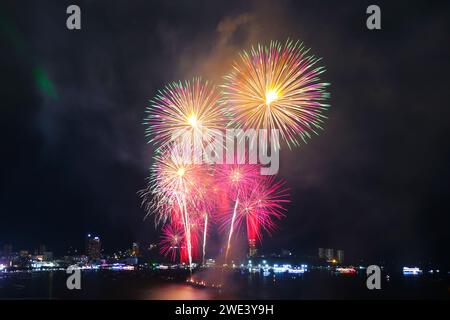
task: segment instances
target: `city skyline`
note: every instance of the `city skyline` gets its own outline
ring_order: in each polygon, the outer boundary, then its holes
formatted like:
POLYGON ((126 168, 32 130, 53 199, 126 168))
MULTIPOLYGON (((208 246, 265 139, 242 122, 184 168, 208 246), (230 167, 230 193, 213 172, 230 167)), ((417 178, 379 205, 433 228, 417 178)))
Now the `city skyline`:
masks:
MULTIPOLYGON (((318 248, 342 248, 347 256, 361 256, 369 260, 431 261, 450 266, 450 258, 444 253, 450 240, 448 231, 450 206, 447 183, 450 177, 448 166, 450 158, 445 137, 450 134, 447 81, 449 51, 446 30, 448 7, 434 4, 380 1, 384 22, 382 30, 368 30, 365 23, 367 6, 363 3, 350 4, 285 1, 280 5, 265 1, 177 4, 175 9, 169 3, 139 1, 127 8, 115 3, 106 9, 102 5, 83 2, 79 5, 85 13, 82 30, 71 32, 65 27, 66 7, 63 3, 29 3, 25 11, 12 0, 1 4, 1 33, 8 45, 0 54, 6 63, 2 70, 2 106, 1 129, 6 131, 2 160, 0 245, 11 243, 16 248, 31 248, 43 243, 54 252, 63 252, 70 247, 82 249, 89 231, 101 236, 103 249, 125 248, 134 242, 142 244, 157 243, 160 229, 155 229, 153 218, 146 218, 137 192, 145 187, 154 148, 147 143, 143 122, 147 102, 168 82, 198 76, 219 83, 240 50, 275 39, 300 39, 322 57, 327 69, 323 80, 332 83, 329 113, 325 131, 294 152, 281 149, 280 176, 290 184, 292 201, 286 218, 280 221, 277 231, 255 247, 259 251, 270 252, 281 248, 315 254, 318 248)), ((224 239, 213 239, 209 251, 218 253, 224 239)), ((249 244, 242 238, 242 252, 249 244)))

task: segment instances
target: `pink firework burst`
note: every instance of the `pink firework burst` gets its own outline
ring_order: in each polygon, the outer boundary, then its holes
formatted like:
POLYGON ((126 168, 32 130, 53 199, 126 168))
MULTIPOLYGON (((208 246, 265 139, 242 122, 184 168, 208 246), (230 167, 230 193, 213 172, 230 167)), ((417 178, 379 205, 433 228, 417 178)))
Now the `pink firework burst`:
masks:
MULTIPOLYGON (((268 176, 256 181, 241 193, 238 205, 233 212, 235 212, 234 227, 237 230, 245 224, 247 233, 248 240, 262 240, 262 235, 261 231, 264 230, 270 234, 276 227, 275 221, 284 217, 286 210, 286 204, 290 203, 288 189, 285 184, 285 180, 278 180, 273 176, 268 176)), ((221 229, 227 229, 232 222, 234 216, 230 213, 221 216, 221 229)))
MULTIPOLYGON (((231 241, 235 226, 235 221, 240 200, 242 196, 249 191, 249 188, 261 178, 259 171, 259 165, 249 164, 238 164, 238 160, 233 164, 226 164, 217 166, 216 171, 216 179, 221 187, 228 195, 234 203, 230 221, 229 224, 229 229, 225 257, 226 262, 231 246, 231 241)), ((221 214, 229 215, 227 212, 221 214)))
POLYGON ((232 164, 225 164, 217 165, 215 169, 215 175, 218 187, 222 190, 228 193, 231 198, 236 198, 232 200, 234 200, 238 197, 239 193, 244 192, 253 184, 261 178, 260 171, 260 166, 256 164, 239 164, 236 163, 232 164))
POLYGON ((179 254, 180 258, 182 254, 182 247, 185 247, 185 241, 184 232, 182 226, 176 223, 171 223, 163 226, 159 244, 160 246, 160 251, 164 256, 169 257, 174 262, 179 254))

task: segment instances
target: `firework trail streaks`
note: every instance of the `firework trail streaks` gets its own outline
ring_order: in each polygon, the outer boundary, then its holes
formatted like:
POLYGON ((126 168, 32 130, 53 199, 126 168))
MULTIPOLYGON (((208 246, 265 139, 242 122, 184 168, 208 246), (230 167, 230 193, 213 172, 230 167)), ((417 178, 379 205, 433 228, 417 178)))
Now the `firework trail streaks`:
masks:
POLYGON ((165 256, 169 256, 172 261, 175 261, 177 256, 177 249, 180 253, 181 258, 181 249, 183 245, 184 240, 183 231, 176 223, 171 223, 163 226, 160 241, 160 248, 161 246, 160 252, 165 256))
POLYGON ((180 202, 180 208, 182 205, 183 210, 183 221, 185 229, 187 247, 189 263, 189 269, 192 270, 192 252, 191 233, 191 229, 190 222, 186 206, 186 199, 184 195, 183 194, 182 200, 182 204, 180 202))
MULTIPOLYGON (((192 163, 192 155, 194 155, 194 164, 204 149, 204 143, 212 139, 214 131, 223 128, 225 124, 225 117, 221 109, 220 98, 218 90, 207 82, 195 77, 192 81, 175 82, 166 86, 163 90, 159 91, 155 98, 151 102, 151 106, 145 110, 148 114, 144 121, 147 126, 146 135, 150 137, 150 141, 155 143, 161 159, 167 158, 166 153, 177 153, 176 159, 183 153, 184 160, 179 163, 173 163, 167 175, 161 174, 156 174, 155 182, 153 187, 155 200, 148 208, 157 211, 158 220, 164 222, 171 218, 164 207, 176 203, 180 209, 182 222, 184 226, 187 250, 190 266, 192 262, 192 242, 191 225, 196 223, 190 214, 191 209, 196 211, 202 199, 197 199, 196 188, 198 177, 185 179, 185 176, 189 176, 187 162, 192 163)), ((161 173, 167 165, 163 164, 156 171, 161 173)), ((207 229, 207 220, 205 224, 207 229)))
POLYGON ((214 211, 217 207, 219 202, 219 190, 215 181, 211 170, 204 170, 200 181, 197 190, 198 198, 197 196, 198 201, 196 205, 197 210, 201 213, 198 218, 199 222, 198 225, 203 224, 203 234, 202 257, 202 261, 204 265, 205 261, 206 253, 207 237, 208 237, 209 217, 210 213, 214 211))
POLYGON ((223 215, 219 217, 221 224, 220 228, 224 230, 231 229, 228 235, 228 245, 227 249, 231 248, 232 235, 238 231, 244 223, 246 224, 247 236, 249 244, 257 240, 262 241, 262 235, 261 231, 264 230, 270 234, 276 228, 275 219, 280 219, 285 216, 286 206, 290 201, 288 189, 285 186, 284 180, 276 180, 274 176, 264 176, 250 184, 246 189, 241 191, 233 209, 232 215, 223 215))
POLYGON ((176 221, 180 221, 184 228, 188 258, 190 267, 192 266, 192 249, 191 225, 193 221, 190 216, 189 207, 194 209, 197 197, 197 185, 202 175, 203 167, 198 165, 194 165, 187 161, 183 154, 182 146, 175 144, 170 144, 159 151, 157 155, 154 159, 149 188, 149 192, 153 197, 153 203, 149 207, 156 215, 157 222, 176 221), (174 206, 178 207, 180 211, 172 209, 174 206))
POLYGON ((208 216, 205 212, 204 217, 204 222, 203 239, 203 247, 202 258, 202 262, 203 266, 205 264, 206 248, 207 231, 208 221, 208 216))
POLYGON ((236 161, 239 159, 235 159, 234 164, 227 164, 218 166, 216 171, 218 182, 222 184, 223 188, 226 189, 230 197, 234 202, 234 207, 229 226, 228 238, 225 255, 225 263, 226 263, 231 246, 231 242, 234 229, 234 225, 239 202, 240 194, 247 192, 249 187, 256 181, 261 178, 259 171, 259 165, 247 164, 237 164, 243 161, 236 161))
POLYGON ((227 244, 225 256, 225 261, 226 263, 227 259, 231 245, 231 240, 234 228, 234 224, 236 216, 237 209, 239 204, 239 195, 237 195, 235 202, 234 208, 230 224, 230 226, 227 244))
POLYGON ((235 225, 239 226, 245 222, 247 227, 248 241, 257 239, 261 241, 262 239, 261 229, 269 233, 275 229, 274 219, 280 219, 284 217, 285 207, 290 201, 289 190, 286 188, 284 180, 276 180, 274 176, 266 176, 262 179, 256 181, 254 185, 249 188, 249 192, 242 196, 241 204, 238 209, 235 225))

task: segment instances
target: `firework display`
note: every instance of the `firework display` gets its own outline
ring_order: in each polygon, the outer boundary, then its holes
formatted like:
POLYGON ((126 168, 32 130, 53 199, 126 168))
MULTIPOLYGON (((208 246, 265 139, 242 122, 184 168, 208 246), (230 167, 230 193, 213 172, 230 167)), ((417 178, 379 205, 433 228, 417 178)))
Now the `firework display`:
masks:
POLYGON ((169 220, 171 224, 182 225, 184 230, 184 236, 189 264, 192 264, 193 253, 195 254, 197 246, 196 228, 199 224, 198 219, 200 218, 204 208, 204 192, 202 192, 202 182, 206 173, 205 166, 192 164, 183 157, 183 152, 182 145, 173 143, 161 149, 156 157, 152 168, 151 181, 146 195, 153 197, 149 207, 156 213, 156 219, 158 223, 164 223, 169 220))
POLYGON ((323 102, 330 96, 325 90, 329 84, 320 82, 319 76, 325 71, 324 67, 317 66, 320 59, 312 55, 301 43, 288 40, 284 45, 273 40, 268 47, 259 45, 252 48, 250 52, 243 51, 240 55, 240 60, 234 63, 232 72, 225 77, 226 82, 223 86, 224 102, 226 106, 224 110, 231 118, 231 126, 250 128, 279 129, 282 138, 287 142, 289 147, 299 145, 299 138, 304 141, 313 133, 317 134, 317 130, 322 128, 322 123, 325 118, 323 113, 329 106, 323 102))
MULTIPOLYGON (((265 178, 254 182, 241 196, 239 204, 236 210, 236 217, 234 222, 237 230, 245 222, 248 239, 249 241, 255 239, 262 240, 261 228, 270 234, 276 227, 275 220, 280 219, 285 215, 285 204, 289 203, 289 197, 288 190, 285 186, 284 180, 277 180, 272 176, 265 176, 265 178)), ((230 224, 226 221, 226 225, 230 224)))
POLYGON ((219 91, 213 86, 199 78, 196 78, 191 81, 179 82, 175 82, 168 85, 156 95, 154 99, 150 101, 152 105, 145 111, 149 114, 144 120, 144 124, 147 125, 146 135, 152 138, 149 140, 159 146, 165 146, 179 136, 190 138, 193 145, 201 147, 203 144, 203 140, 209 138, 213 130, 219 130, 223 128, 225 119, 219 101, 219 91))
MULTIPOLYGON (((224 259, 226 263, 234 239, 244 231, 250 245, 263 240, 263 231, 269 234, 276 229, 276 221, 286 216, 289 193, 285 181, 273 175, 261 175, 261 163, 247 163, 237 156, 231 157, 232 163, 205 163, 191 160, 192 150, 203 151, 213 135, 213 131, 229 128, 249 129, 278 129, 289 147, 299 145, 299 138, 304 140, 319 129, 325 117, 322 112, 329 107, 324 102, 329 96, 325 90, 328 84, 320 82, 319 75, 326 69, 316 66, 320 59, 314 57, 298 42, 287 41, 284 45, 272 41, 268 47, 258 46, 240 55, 240 60, 233 65, 233 71, 225 77, 222 96, 214 86, 197 78, 191 81, 172 83, 159 92, 151 102, 144 123, 148 126, 146 132, 156 149, 148 186, 141 194, 146 212, 154 215, 156 224, 161 226, 160 252, 171 259, 187 263, 191 269, 194 260, 205 263, 208 238, 211 232, 211 226, 218 225, 219 236, 223 238, 224 259)), ((245 159, 250 155, 246 150, 245 159)))
POLYGON ((223 190, 227 190, 228 195, 234 203, 230 221, 229 222, 229 228, 225 256, 225 260, 226 262, 231 246, 231 241, 235 227, 235 223, 240 201, 245 193, 249 193, 252 187, 263 177, 259 175, 259 166, 250 164, 238 164, 236 157, 234 160, 235 164, 226 164, 218 166, 216 170, 218 180, 223 190))
POLYGON ((175 223, 170 223, 162 226, 162 233, 161 237, 160 246, 161 246, 160 251, 163 255, 168 256, 173 260, 176 260, 177 256, 180 256, 181 261, 183 256, 182 251, 185 248, 184 233, 181 227, 175 223))

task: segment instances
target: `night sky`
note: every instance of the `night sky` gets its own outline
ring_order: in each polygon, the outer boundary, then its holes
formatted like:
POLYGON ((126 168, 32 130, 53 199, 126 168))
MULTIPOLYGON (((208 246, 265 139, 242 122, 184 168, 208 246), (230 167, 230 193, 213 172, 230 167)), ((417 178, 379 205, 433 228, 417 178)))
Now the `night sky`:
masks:
POLYGON ((159 237, 151 219, 145 220, 137 191, 145 187, 153 152, 144 135, 144 109, 157 90, 169 82, 200 76, 219 84, 240 50, 272 40, 299 39, 317 55, 322 57, 327 70, 322 79, 332 83, 329 116, 322 134, 294 151, 282 150, 280 175, 286 179, 293 195, 288 215, 279 225, 279 230, 263 241, 262 251, 288 248, 299 254, 315 254, 318 247, 343 248, 348 256, 408 262, 433 260, 449 263, 450 226, 450 142, 449 30, 450 2, 374 1, 32 1, 11 0, 0 3, 0 128, 1 132, 0 245, 11 242, 15 250, 33 248, 44 242, 51 251, 62 252, 70 246, 82 248, 85 235, 89 232, 100 235, 106 250, 129 247, 134 240, 145 246, 159 237), (66 6, 76 3, 81 7, 82 30, 70 32, 66 27, 66 6), (366 7, 378 3, 382 13, 382 30, 371 31, 366 28, 366 7))

